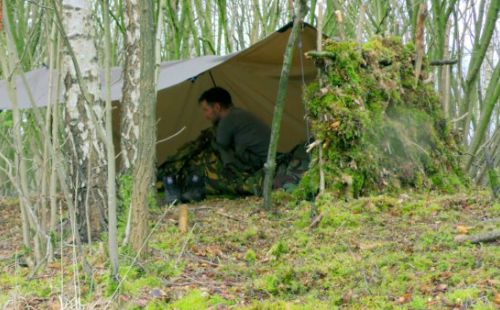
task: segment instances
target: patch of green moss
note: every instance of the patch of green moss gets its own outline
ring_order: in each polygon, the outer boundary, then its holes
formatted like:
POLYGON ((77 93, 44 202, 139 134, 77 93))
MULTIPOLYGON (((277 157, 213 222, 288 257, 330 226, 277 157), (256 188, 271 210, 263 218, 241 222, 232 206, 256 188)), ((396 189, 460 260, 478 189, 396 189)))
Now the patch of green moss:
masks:
POLYGON ((474 300, 478 298, 481 291, 479 288, 474 287, 470 287, 470 288, 459 289, 453 290, 449 292, 446 294, 446 298, 450 300, 452 302, 457 304, 461 304, 468 301, 474 300))
POLYGON ((285 296, 290 295, 301 294, 305 292, 306 288, 302 282, 301 283, 300 274, 295 271, 291 266, 280 265, 274 269, 276 269, 272 274, 265 276, 257 280, 256 284, 257 288, 265 291, 274 296, 285 296))
POLYGON ((207 293, 197 289, 189 292, 186 296, 170 304, 164 309, 180 310, 203 309, 207 309, 219 305, 230 305, 233 303, 226 300, 218 295, 210 295, 207 293))
POLYGON ((277 260, 281 257, 289 252, 289 247, 287 243, 283 240, 279 240, 278 242, 273 245, 269 251, 270 256, 271 255, 277 260))
MULTIPOLYGON (((420 77, 416 79, 413 67, 415 56, 414 46, 402 44, 400 38, 375 38, 362 45, 354 42, 328 42, 324 48, 327 53, 320 63, 321 79, 310 85, 306 92, 309 113, 315 138, 322 141, 325 178, 327 188, 337 196, 358 197, 381 191, 398 192, 403 188, 436 189, 450 193, 458 191, 469 184, 457 160, 459 150, 449 123, 444 119, 438 97, 431 85, 423 81, 428 76, 426 59, 420 77)), ((296 192, 301 199, 318 189, 318 151, 313 156, 313 167, 305 176, 296 192)))
POLYGON ((262 301, 256 302, 250 306, 240 308, 246 310, 327 310, 332 309, 332 306, 320 300, 316 299, 316 300, 305 303, 298 302, 274 301, 262 301))

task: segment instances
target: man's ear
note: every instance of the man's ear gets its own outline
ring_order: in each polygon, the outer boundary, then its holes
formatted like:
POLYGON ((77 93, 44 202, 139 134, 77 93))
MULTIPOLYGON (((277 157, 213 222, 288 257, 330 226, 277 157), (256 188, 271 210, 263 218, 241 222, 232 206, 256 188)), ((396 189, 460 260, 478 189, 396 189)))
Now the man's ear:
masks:
POLYGON ((222 107, 220 103, 216 102, 215 102, 213 106, 214 109, 218 112, 220 112, 222 109, 222 107))

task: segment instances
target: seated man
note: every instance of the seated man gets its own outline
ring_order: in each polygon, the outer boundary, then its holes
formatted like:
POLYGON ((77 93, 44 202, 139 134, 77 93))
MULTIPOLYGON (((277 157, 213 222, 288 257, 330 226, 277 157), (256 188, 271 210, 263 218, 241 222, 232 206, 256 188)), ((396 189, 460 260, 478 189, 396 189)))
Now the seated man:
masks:
POLYGON ((261 189, 261 182, 263 174, 263 166, 265 162, 270 139, 270 128, 254 115, 240 108, 234 106, 229 92, 220 87, 214 87, 204 92, 198 100, 206 119, 212 122, 214 127, 204 130, 196 141, 187 143, 173 156, 169 157, 159 169, 159 178, 164 184, 167 204, 176 201, 197 201, 203 199, 206 194, 227 194, 238 195, 259 194, 261 189))

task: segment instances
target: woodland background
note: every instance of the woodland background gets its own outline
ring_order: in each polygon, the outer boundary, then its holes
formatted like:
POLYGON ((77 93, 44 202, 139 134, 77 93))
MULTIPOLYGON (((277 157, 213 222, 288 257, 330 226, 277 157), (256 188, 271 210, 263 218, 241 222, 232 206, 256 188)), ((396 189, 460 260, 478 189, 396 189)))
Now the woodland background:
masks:
MULTIPOLYGON (((95 269, 89 258, 96 245, 91 243, 104 232, 104 239, 108 241, 107 250, 98 252, 109 267, 111 282, 120 283, 120 261, 124 262, 125 249, 133 255, 132 265, 141 260, 141 256, 149 253, 148 242, 155 227, 149 223, 151 209, 155 165, 154 148, 156 137, 154 113, 156 101, 154 83, 159 62, 213 54, 222 55, 244 49, 292 21, 299 2, 279 0, 183 0, 157 0, 153 1, 125 0, 82 1, 76 0, 2 0, 1 4, 0 41, 0 75, 13 89, 13 79, 31 70, 45 66, 54 70, 50 83, 62 89, 65 95, 62 105, 53 93, 48 108, 21 110, 13 106, 12 110, 0 112, 0 186, 1 208, 10 215, 1 221, 18 223, 22 238, 6 257, 15 261, 15 268, 6 267, 9 273, 18 272, 19 256, 30 271, 25 276, 31 278, 62 257, 67 249, 72 249, 73 262, 86 278, 73 274, 73 284, 90 280, 95 269), (110 69, 114 66, 124 67, 122 129, 122 152, 116 155, 112 141, 110 99, 100 98, 98 69, 105 68, 106 88, 110 87, 110 69), (122 160, 121 170, 116 172, 115 159, 118 155, 122 160)), ((500 159, 500 29, 498 19, 500 2, 491 0, 359 0, 347 1, 299 1, 310 7, 303 21, 319 27, 327 37, 364 42, 375 36, 399 36, 403 42, 422 46, 428 61, 449 62, 432 68, 431 78, 446 117, 463 149, 460 160, 473 183, 480 187, 488 186, 497 194, 500 159), (419 18, 424 26, 419 28, 419 18)), ((83 293, 77 288, 61 304, 81 305, 83 293)), ((294 278, 284 270, 280 281, 289 285, 285 293, 295 292, 288 276, 294 278)), ((290 252, 276 242, 273 246, 275 258, 290 252)), ((449 198, 450 205, 470 204, 467 198, 449 198)), ((477 198, 479 205, 484 206, 484 200, 477 198)), ((402 204, 391 200, 389 206, 402 204)), ((250 253, 246 260, 255 261, 250 253)), ((181 246, 178 258, 186 248, 181 246)), ((180 267, 177 258, 174 269, 180 267)), ((16 101, 13 90, 11 100, 16 101)))

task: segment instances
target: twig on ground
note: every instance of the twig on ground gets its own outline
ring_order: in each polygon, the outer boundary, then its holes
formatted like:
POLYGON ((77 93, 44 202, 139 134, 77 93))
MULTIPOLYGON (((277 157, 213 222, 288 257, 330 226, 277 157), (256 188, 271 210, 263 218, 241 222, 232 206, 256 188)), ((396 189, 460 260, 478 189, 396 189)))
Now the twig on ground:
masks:
POLYGON ((181 251, 178 256, 175 263, 175 266, 177 266, 181 258, 184 253, 188 242, 191 237, 195 227, 196 227, 197 223, 195 223, 191 229, 188 235, 185 240, 182 248, 181 251))
POLYGON ((199 207, 194 207, 190 209, 193 211, 199 211, 212 210, 216 207, 212 206, 213 207, 207 206, 203 206, 199 207))
POLYGON ((321 213, 316 217, 315 217, 311 224, 309 225, 308 229, 312 229, 318 226, 318 225, 321 221, 324 215, 325 214, 321 213))
POLYGON ((237 221, 244 221, 246 220, 236 218, 224 213, 217 211, 215 211, 215 213, 227 218, 230 219, 237 221))
POLYGON ((263 210, 259 209, 257 209, 253 211, 248 215, 248 217, 252 217, 252 216, 261 212, 263 210))
POLYGON ((216 267, 220 266, 220 264, 216 263, 213 262, 202 258, 198 256, 191 253, 187 252, 187 255, 193 259, 203 263, 209 264, 210 265, 216 267))

